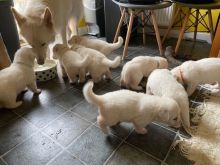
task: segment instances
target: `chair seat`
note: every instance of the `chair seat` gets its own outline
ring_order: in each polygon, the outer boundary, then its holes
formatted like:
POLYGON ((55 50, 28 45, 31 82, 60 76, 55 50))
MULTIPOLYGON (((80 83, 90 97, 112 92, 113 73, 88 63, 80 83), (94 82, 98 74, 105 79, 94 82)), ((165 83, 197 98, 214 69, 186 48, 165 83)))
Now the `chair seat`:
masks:
POLYGON ((119 0, 119 2, 124 3, 128 3, 142 5, 155 4, 160 2, 160 0, 119 0))
POLYGON ((121 7, 125 8, 134 9, 142 9, 149 10, 162 9, 168 7, 172 5, 171 1, 164 1, 154 4, 147 4, 143 5, 135 4, 127 3, 123 3, 117 0, 111 0, 115 3, 121 7))

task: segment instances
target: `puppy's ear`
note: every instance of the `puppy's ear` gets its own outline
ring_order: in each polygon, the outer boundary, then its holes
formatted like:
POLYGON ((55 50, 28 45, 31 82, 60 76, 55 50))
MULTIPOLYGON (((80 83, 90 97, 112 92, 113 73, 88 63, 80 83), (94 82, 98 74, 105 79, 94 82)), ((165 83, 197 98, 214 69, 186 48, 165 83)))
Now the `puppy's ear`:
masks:
POLYGON ((43 24, 47 26, 45 27, 52 28, 53 27, 53 23, 52 16, 51 12, 49 8, 46 8, 44 12, 43 20, 43 24))
POLYGON ((162 109, 160 109, 158 114, 158 118, 162 121, 168 121, 169 119, 169 114, 168 110, 162 109))
POLYGON ((17 22, 20 27, 26 22, 26 18, 22 15, 13 7, 12 6, 11 10, 17 22))

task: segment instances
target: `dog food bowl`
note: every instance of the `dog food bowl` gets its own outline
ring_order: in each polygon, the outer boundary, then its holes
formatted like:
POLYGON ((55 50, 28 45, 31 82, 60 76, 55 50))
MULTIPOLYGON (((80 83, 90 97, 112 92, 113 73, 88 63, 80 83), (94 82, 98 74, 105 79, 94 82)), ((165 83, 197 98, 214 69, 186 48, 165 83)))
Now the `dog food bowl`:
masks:
POLYGON ((56 77, 57 75, 57 68, 56 70, 57 62, 55 60, 47 59, 46 59, 44 64, 42 65, 38 65, 36 61, 35 62, 34 69, 36 77, 36 79, 38 82, 42 82, 50 80, 56 77))

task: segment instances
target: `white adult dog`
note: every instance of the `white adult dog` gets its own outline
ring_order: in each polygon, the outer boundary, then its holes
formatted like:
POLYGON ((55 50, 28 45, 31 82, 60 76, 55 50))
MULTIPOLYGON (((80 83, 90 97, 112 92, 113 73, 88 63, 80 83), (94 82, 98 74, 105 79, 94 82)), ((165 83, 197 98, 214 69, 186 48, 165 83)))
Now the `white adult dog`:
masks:
POLYGON ((86 72, 89 62, 89 57, 91 56, 87 56, 83 57, 78 53, 70 49, 67 45, 63 44, 58 44, 54 46, 53 51, 53 58, 55 59, 59 59, 59 63, 62 65, 61 69, 65 68, 64 72, 62 69, 63 74, 65 72, 67 75, 70 81, 70 83, 74 83, 77 82, 77 75, 79 75, 80 83, 86 82, 85 81, 86 72))
POLYGON ((141 81, 143 77, 147 77, 154 69, 163 68, 168 68, 168 63, 166 59, 162 57, 157 57, 143 56, 139 56, 134 58, 133 59, 125 64, 122 70, 121 75, 121 81, 120 79, 121 86, 135 90, 141 90, 143 89, 142 86, 138 86, 141 81))
POLYGON ((123 43, 123 38, 119 36, 118 38, 118 42, 116 43, 109 43, 105 41, 98 39, 92 39, 85 36, 74 36, 67 42, 71 45, 76 44, 82 45, 86 47, 94 49, 99 51, 105 55, 107 56, 108 55, 113 51, 121 47, 123 43))
POLYGON ((173 99, 179 104, 181 117, 183 124, 186 128, 190 128, 189 105, 188 96, 184 88, 174 77, 169 70, 165 69, 157 69, 153 71, 148 78, 148 81, 146 87, 146 92, 147 94, 151 94, 159 96, 168 97, 173 99))
POLYGON ((43 64, 45 60, 48 47, 48 45, 55 40, 55 33, 61 34, 63 43, 67 43, 67 32, 66 32, 69 20, 72 19, 76 23, 80 18, 83 13, 83 9, 82 0, 64 0, 66 1, 60 0, 28 0, 26 8, 25 7, 24 12, 20 13, 14 8, 11 9, 16 19, 19 26, 21 35, 23 36, 32 47, 36 49, 37 54, 37 58, 38 64, 43 64))
POLYGON ((96 83, 100 81, 103 77, 104 76, 109 79, 111 79, 111 73, 110 68, 115 68, 119 66, 120 64, 120 58, 119 56, 114 59, 113 61, 107 58, 106 57, 105 55, 98 51, 94 49, 83 47, 85 46, 77 45, 73 45, 71 48, 72 50, 77 52, 81 55, 85 57, 86 55, 90 56, 89 61, 90 61, 88 65, 88 71, 92 78, 96 83))
MULTIPOLYGON (((220 59, 218 58, 207 58, 196 61, 189 61, 185 62, 181 65, 171 70, 172 73, 177 79, 180 83, 186 86, 186 90, 189 96, 195 91, 196 87, 200 84, 211 84, 217 82, 219 85, 220 79, 220 59)), ((213 90, 213 94, 218 95, 220 95, 220 91, 217 89, 218 90, 213 90)))
POLYGON ((119 122, 133 122, 136 132, 143 134, 147 133, 145 126, 149 124, 154 121, 164 122, 174 127, 180 127, 180 110, 178 104, 172 99, 164 97, 153 96, 141 93, 139 93, 127 90, 121 90, 107 93, 103 95, 98 95, 94 94, 92 90, 93 86, 93 82, 90 81, 84 86, 83 91, 84 96, 87 101, 92 104, 98 106, 99 112, 99 116, 96 118, 101 128, 104 133, 108 133, 107 126, 111 126, 115 125, 119 122))
POLYGON ((3 107, 11 109, 20 106, 22 103, 22 101, 16 101, 17 95, 27 87, 33 92, 38 94, 42 91, 38 88, 37 90, 36 79, 33 67, 34 67, 34 60, 36 56, 36 54, 34 53, 32 48, 20 48, 15 54, 14 60, 12 64, 7 68, 4 69, 0 71, 0 80, 1 78, 0 85, 0 107, 3 107))

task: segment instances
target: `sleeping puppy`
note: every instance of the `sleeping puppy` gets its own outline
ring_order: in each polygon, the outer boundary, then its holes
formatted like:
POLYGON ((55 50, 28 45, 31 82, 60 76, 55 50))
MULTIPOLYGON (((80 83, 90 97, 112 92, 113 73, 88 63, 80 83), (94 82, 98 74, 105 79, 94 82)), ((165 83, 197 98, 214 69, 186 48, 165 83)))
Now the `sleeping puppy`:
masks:
MULTIPOLYGON (((217 82, 219 85, 220 79, 220 59, 218 58, 207 58, 196 61, 189 61, 185 62, 181 65, 171 70, 172 74, 177 78, 177 82, 178 81, 185 86, 186 86, 186 90, 189 96, 195 91, 196 87, 200 84, 211 84, 217 82)), ((218 95, 220 95, 220 91, 218 90, 213 90, 213 94, 218 95)))
POLYGON ((120 58, 119 56, 117 57, 112 61, 107 58, 100 52, 96 50, 89 48, 87 48, 81 45, 78 45, 74 44, 71 48, 72 50, 77 52, 82 56, 84 57, 88 55, 89 57, 89 63, 87 68, 89 73, 94 81, 96 83, 100 81, 103 77, 104 76, 109 79, 111 79, 111 73, 110 68, 115 68, 119 66, 120 64, 120 58))
POLYGON ((107 126, 111 126, 115 125, 120 122, 133 122, 134 126, 137 133, 143 134, 147 133, 145 126, 149 124, 154 121, 158 121, 166 123, 174 127, 180 127, 180 110, 178 104, 172 99, 164 97, 154 96, 149 95, 135 92, 127 90, 121 90, 107 93, 103 95, 98 95, 94 94, 92 89, 93 87, 93 82, 91 81, 84 86, 83 91, 84 96, 87 101, 92 104, 98 106, 99 112, 99 116, 96 118, 101 128, 104 133, 108 133, 107 126))
POLYGON ((7 68, 4 69, 0 71, 0 80, 1 78, 0 85, 0 108, 4 107, 10 109, 15 108, 21 105, 23 101, 16 101, 17 95, 21 92, 27 87, 33 92, 38 94, 42 91, 39 89, 37 89, 35 73, 33 68, 34 66, 34 62, 36 55, 33 51, 33 49, 31 48, 23 47, 18 50, 15 54, 14 60, 12 64, 7 68))
POLYGON ((118 42, 116 43, 109 43, 105 41, 98 39, 92 39, 85 36, 74 36, 67 42, 71 45, 77 44, 82 45, 89 48, 94 49, 101 52, 102 53, 107 56, 107 55, 111 54, 111 52, 121 47, 123 43, 123 38, 119 36, 118 38, 118 42))
POLYGON ((134 58, 133 59, 125 64, 122 70, 121 74, 121 78, 120 82, 121 86, 135 90, 141 90, 143 89, 139 84, 141 81, 143 77, 147 77, 154 69, 161 68, 168 68, 168 63, 166 59, 161 57, 155 57, 143 56, 139 56, 134 58))
POLYGON ((148 78, 148 81, 146 86, 146 90, 147 94, 151 94, 164 97, 168 97, 174 99, 178 104, 180 108, 180 113, 183 124, 186 128, 190 127, 189 107, 188 95, 182 85, 178 83, 169 70, 165 69, 157 69, 153 71, 148 78))
POLYGON ((77 75, 79 75, 80 83, 82 83, 85 81, 86 69, 88 65, 89 61, 89 56, 82 57, 80 54, 74 51, 69 48, 64 44, 58 44, 54 46, 53 51, 53 58, 55 59, 59 59, 59 63, 62 65, 61 69, 62 69, 66 70, 61 72, 66 72, 67 75, 70 81, 70 83, 75 83, 77 80, 77 75))

